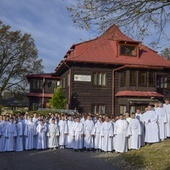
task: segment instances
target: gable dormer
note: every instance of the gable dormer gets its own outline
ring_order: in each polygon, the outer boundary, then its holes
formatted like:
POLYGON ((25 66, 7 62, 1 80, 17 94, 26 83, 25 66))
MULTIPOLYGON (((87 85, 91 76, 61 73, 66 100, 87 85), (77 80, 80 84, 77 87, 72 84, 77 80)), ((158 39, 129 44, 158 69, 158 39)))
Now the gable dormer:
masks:
POLYGON ((118 55, 117 55, 118 57, 121 56, 119 57, 124 56, 135 57, 139 57, 139 43, 141 42, 137 42, 133 41, 134 42, 128 41, 118 41, 118 55))

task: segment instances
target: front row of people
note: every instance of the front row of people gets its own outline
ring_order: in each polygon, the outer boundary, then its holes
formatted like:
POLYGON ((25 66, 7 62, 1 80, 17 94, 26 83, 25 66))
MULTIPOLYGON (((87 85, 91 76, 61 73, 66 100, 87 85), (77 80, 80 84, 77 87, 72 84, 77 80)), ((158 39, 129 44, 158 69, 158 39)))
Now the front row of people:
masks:
MULTIPOLYGON (((51 118, 49 123, 44 123, 44 120, 40 119, 37 124, 33 122, 33 118, 31 115, 25 123, 17 118, 15 118, 15 124, 12 116, 8 123, 4 119, 0 124, 0 151, 19 151, 35 149, 47 149, 45 148, 54 149, 58 148, 62 149, 67 148, 72 148, 76 151, 84 149, 89 150, 95 149, 99 151, 111 152, 112 151, 121 152, 125 152, 129 149, 138 149, 146 143, 144 142, 150 143, 159 142, 161 136, 163 132, 160 133, 161 127, 161 119, 158 115, 163 116, 162 112, 153 110, 149 105, 147 110, 144 114, 138 113, 131 113, 131 119, 128 120, 124 119, 123 115, 119 115, 119 120, 111 119, 105 115, 104 122, 102 116, 99 116, 95 123, 92 119, 91 115, 88 115, 86 120, 82 121, 78 115, 73 121, 73 117, 70 115, 66 120, 64 115, 62 115, 60 120, 56 121, 56 118, 51 118)), ((163 122, 164 125, 167 122, 163 122)))

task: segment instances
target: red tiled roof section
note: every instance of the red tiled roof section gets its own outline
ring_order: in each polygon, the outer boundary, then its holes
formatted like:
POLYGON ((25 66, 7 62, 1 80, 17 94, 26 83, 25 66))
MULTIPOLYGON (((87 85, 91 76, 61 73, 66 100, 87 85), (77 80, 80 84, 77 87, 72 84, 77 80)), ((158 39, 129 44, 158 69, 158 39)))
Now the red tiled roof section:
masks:
POLYGON ((106 31, 103 35, 96 39, 78 44, 72 45, 73 49, 67 56, 65 60, 65 61, 84 62, 95 63, 116 64, 120 65, 125 64, 139 65, 148 66, 166 67, 170 68, 170 62, 159 55, 154 51, 138 42, 139 41, 135 41, 122 33, 117 27, 117 26, 114 25, 106 31), (125 56, 118 56, 118 41, 126 41, 132 43, 138 44, 138 48, 141 48, 139 53, 140 53, 139 57, 125 56))
POLYGON ((136 41, 135 41, 131 38, 122 33, 116 25, 111 26, 108 30, 106 30, 102 36, 103 37, 107 39, 113 40, 116 41, 121 41, 119 40, 123 41, 138 42, 136 41))
POLYGON ((151 91, 120 91, 114 96, 119 97, 129 96, 133 96, 138 97, 136 96, 141 97, 163 97, 163 95, 157 92, 151 91))

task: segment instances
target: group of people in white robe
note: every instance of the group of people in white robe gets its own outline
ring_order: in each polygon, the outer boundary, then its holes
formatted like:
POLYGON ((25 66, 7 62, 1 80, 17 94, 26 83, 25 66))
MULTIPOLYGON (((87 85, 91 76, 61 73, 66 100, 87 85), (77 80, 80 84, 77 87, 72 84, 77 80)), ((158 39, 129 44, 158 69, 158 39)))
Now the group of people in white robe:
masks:
POLYGON ((0 152, 11 151, 19 151, 36 149, 40 150, 45 149, 58 149, 71 148, 77 151, 92 151, 92 150, 108 152, 112 152, 114 151, 118 153, 126 152, 132 149, 139 149, 146 144, 149 144, 159 142, 167 138, 170 138, 170 104, 168 98, 164 104, 161 102, 155 103, 155 107, 148 105, 144 113, 141 113, 140 109, 136 109, 136 113, 131 113, 131 115, 126 111, 125 116, 121 114, 118 116, 110 118, 110 115, 94 115, 88 114, 87 116, 83 115, 79 115, 53 114, 49 113, 46 117, 42 115, 37 116, 37 112, 30 116, 27 112, 24 116, 19 114, 15 115, 0 115, 0 152))

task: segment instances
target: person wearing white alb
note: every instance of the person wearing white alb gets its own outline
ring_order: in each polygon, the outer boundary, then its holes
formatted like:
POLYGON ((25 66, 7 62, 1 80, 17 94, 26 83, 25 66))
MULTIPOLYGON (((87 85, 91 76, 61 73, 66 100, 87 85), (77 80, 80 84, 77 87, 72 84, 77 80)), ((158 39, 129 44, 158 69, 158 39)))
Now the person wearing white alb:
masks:
POLYGON ((145 127, 143 118, 143 114, 142 114, 140 109, 138 109, 140 108, 136 109, 136 119, 138 119, 140 123, 141 127, 141 135, 138 137, 140 138, 139 142, 139 146, 144 146, 145 144, 145 127))
POLYGON ((120 153, 125 152, 127 152, 127 134, 128 122, 125 120, 124 119, 122 113, 119 117, 119 120, 116 121, 114 128, 114 135, 116 135, 115 151, 119 153, 120 151, 120 153))
POLYGON ((89 150, 93 149, 94 145, 93 146, 94 142, 93 140, 94 132, 95 129, 94 128, 94 123, 90 114, 89 116, 88 114, 87 119, 84 123, 84 147, 88 150, 89 150))
POLYGON ((156 113, 153 109, 152 105, 148 105, 148 109, 144 114, 143 116, 145 125, 145 142, 148 143, 154 143, 159 142, 159 138, 158 123, 158 117, 156 113))
POLYGON ((15 119, 16 123, 17 134, 16 141, 15 150, 18 151, 23 151, 23 129, 22 124, 19 120, 18 118, 15 119))
POLYGON ((167 117, 166 130, 166 134, 169 139, 170 137, 170 100, 169 99, 165 99, 165 103, 163 105, 164 109, 165 107, 167 117))
POLYGON ((73 127, 73 149, 76 151, 81 150, 83 147, 83 140, 84 130, 83 123, 80 122, 80 118, 78 117, 76 117, 75 121, 76 121, 73 127))
POLYGON ((66 137, 66 148, 73 148, 73 129, 75 122, 73 120, 72 116, 70 115, 69 114, 67 122, 68 130, 68 135, 66 137))
POLYGON ((59 130, 57 124, 55 124, 55 120, 54 117, 51 121, 51 122, 48 127, 48 133, 47 131, 48 140, 48 146, 50 149, 54 149, 55 151, 56 147, 58 147, 59 146, 57 138, 58 138, 59 134, 59 130))
POLYGON ((12 118, 11 116, 9 124, 7 125, 5 133, 6 141, 6 151, 14 151, 15 149, 15 138, 17 137, 17 133, 16 124, 12 122, 14 122, 13 116, 12 118))
POLYGON ((167 138, 166 130, 167 116, 165 108, 164 109, 161 101, 159 101, 158 106, 159 107, 155 110, 157 115, 158 115, 158 122, 159 132, 159 136, 162 141, 167 138))
POLYGON ((59 128, 59 133, 60 133, 59 137, 59 141, 60 149, 64 149, 66 144, 66 137, 68 134, 68 128, 67 123, 65 119, 64 115, 61 115, 61 119, 58 124, 59 128))
POLYGON ((39 119, 39 123, 36 129, 37 131, 37 140, 38 138, 37 143, 37 149, 46 149, 47 148, 46 143, 46 132, 47 128, 46 127, 43 123, 43 122, 42 118, 40 121, 39 119))
POLYGON ((139 149, 141 146, 139 140, 140 140, 139 136, 141 135, 141 126, 139 120, 135 118, 135 113, 132 113, 131 115, 131 119, 128 126, 128 135, 130 136, 129 140, 130 138, 129 143, 129 149, 139 149))
POLYGON ((111 123, 110 118, 109 116, 105 116, 105 120, 102 124, 101 130, 102 142, 102 151, 107 152, 111 152, 113 149, 113 134, 114 136, 113 131, 114 133, 112 122, 111 123))
POLYGON ((102 123, 102 117, 100 116, 95 124, 94 140, 94 149, 95 149, 99 151, 102 149, 102 141, 101 130, 103 121, 102 123))
POLYGON ((33 118, 32 115, 29 119, 28 123, 25 124, 24 132, 25 140, 25 149, 28 150, 35 149, 35 135, 37 134, 36 130, 36 126, 33 122, 33 118))

